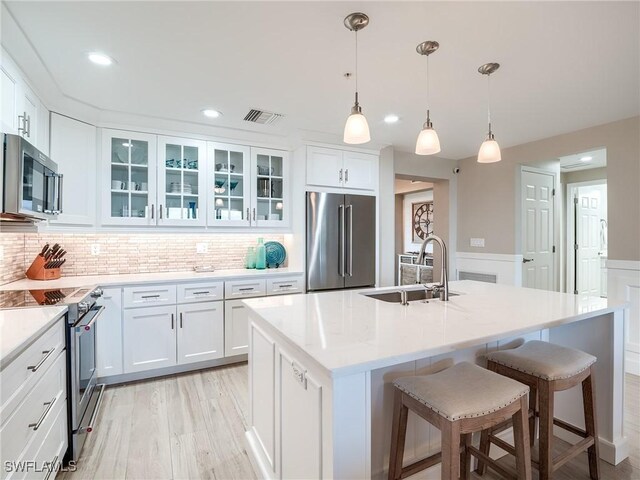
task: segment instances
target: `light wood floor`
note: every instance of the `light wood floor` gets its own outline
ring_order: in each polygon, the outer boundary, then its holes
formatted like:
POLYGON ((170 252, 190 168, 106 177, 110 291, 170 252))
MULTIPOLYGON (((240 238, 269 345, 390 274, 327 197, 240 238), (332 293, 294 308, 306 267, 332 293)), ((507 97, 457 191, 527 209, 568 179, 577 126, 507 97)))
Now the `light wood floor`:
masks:
MULTIPOLYGON (((158 479, 200 479, 215 480, 234 479, 243 480, 256 478, 244 449, 244 434, 248 409, 248 380, 246 363, 231 366, 107 388, 97 427, 89 437, 76 472, 59 474, 57 480, 158 479)), ((631 456, 615 468, 602 461, 602 480, 640 480, 640 377, 628 375, 626 379, 626 433, 631 443, 631 456)), ((555 480, 589 480, 586 453, 566 465, 555 474, 555 480)), ((489 472, 483 477, 473 476, 478 479, 492 480, 500 478, 489 472)), ((505 458, 505 464, 513 463, 510 458, 505 458)), ((534 480, 538 476, 534 469, 534 480)))

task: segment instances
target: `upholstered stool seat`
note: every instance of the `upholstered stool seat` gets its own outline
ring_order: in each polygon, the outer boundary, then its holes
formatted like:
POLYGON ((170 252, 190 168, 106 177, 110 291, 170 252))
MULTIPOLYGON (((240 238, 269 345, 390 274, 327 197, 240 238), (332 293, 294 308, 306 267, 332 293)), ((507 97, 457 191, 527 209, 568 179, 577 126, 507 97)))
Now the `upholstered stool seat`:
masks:
MULTIPOLYGON (((529 386, 531 391, 529 398, 529 422, 530 446, 535 443, 536 419, 539 418, 540 429, 539 442, 539 460, 532 463, 539 468, 539 480, 547 480, 552 478, 553 473, 568 461, 586 450, 588 455, 590 477, 594 480, 599 480, 599 456, 593 371, 597 358, 582 351, 541 341, 530 341, 515 349, 492 352, 487 355, 489 370, 511 378, 529 386), (565 390, 581 384, 582 388, 585 425, 584 430, 554 417, 554 393, 565 390), (580 441, 555 458, 552 454, 553 432, 554 425, 581 437, 580 441)), ((507 451, 514 451, 512 447, 495 435, 510 425, 505 423, 482 433, 480 449, 487 456, 492 443, 507 451)), ((481 460, 476 471, 484 474, 485 466, 481 460)))
POLYGON ((528 386, 469 363, 463 362, 431 375, 403 377, 395 381, 394 411, 389 472, 389 479, 394 480, 407 477, 442 461, 442 479, 469 478, 471 455, 481 458, 492 468, 508 477, 514 477, 502 467, 496 464, 471 444, 471 434, 498 425, 510 418, 514 426, 515 448, 514 452, 518 471, 517 478, 527 480, 531 478, 530 449, 528 441, 527 400, 528 386), (409 409, 442 431, 442 449, 440 453, 402 468, 407 419, 409 409))

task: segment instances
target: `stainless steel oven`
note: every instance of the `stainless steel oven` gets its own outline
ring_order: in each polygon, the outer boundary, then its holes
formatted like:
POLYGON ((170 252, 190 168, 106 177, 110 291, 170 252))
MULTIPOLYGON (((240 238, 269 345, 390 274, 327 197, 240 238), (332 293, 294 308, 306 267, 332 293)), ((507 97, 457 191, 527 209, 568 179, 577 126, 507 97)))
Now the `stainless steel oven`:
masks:
POLYGON ((58 173, 58 165, 19 135, 1 134, 3 140, 0 191, 0 219, 4 220, 23 221, 43 220, 53 218, 62 211, 62 175, 58 173))

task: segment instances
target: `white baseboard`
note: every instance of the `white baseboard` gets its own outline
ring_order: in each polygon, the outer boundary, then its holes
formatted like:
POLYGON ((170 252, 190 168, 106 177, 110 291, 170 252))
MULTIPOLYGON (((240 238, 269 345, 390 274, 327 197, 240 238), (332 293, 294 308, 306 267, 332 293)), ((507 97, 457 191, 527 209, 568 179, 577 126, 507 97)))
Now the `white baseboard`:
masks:
POLYGON ((475 252, 456 252, 456 277, 458 272, 462 271, 475 273, 496 275, 498 285, 499 284, 522 286, 522 255, 510 254, 479 253, 475 252))
POLYGON ((257 478, 262 479, 270 479, 275 478, 270 468, 266 459, 262 453, 262 446, 253 429, 251 428, 245 432, 245 441, 246 451, 257 478))

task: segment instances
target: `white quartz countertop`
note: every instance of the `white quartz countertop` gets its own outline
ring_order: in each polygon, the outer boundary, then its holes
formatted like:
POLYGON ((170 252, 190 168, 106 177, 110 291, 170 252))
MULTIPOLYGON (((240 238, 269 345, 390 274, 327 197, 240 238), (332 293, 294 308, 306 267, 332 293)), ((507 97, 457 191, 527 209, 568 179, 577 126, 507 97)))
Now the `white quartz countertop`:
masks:
POLYGON ((10 363, 66 313, 68 307, 58 306, 53 306, 49 307, 23 308, 18 309, 0 310, 0 371, 10 363))
MULTIPOLYGON (((248 299, 243 302, 253 310, 252 317, 258 316, 257 323, 273 334, 283 337, 291 346, 304 352, 333 377, 366 371, 475 346, 612 312, 625 307, 626 303, 612 302, 606 299, 485 283, 465 280, 450 282, 450 291, 460 293, 446 302, 431 299, 428 304, 414 301, 408 307, 363 296, 360 291, 344 291, 248 299)), ((398 290, 399 287, 378 290, 398 290)))
POLYGON ((115 286, 146 283, 154 284, 161 283, 240 279, 249 278, 266 278, 290 275, 303 275, 302 271, 286 268, 260 270, 252 269, 235 269, 219 270, 211 272, 197 272, 193 271, 171 272, 129 274, 104 275, 74 276, 63 277, 56 280, 43 281, 24 279, 0 286, 0 290, 9 290, 55 288, 70 288, 90 286, 115 286))

